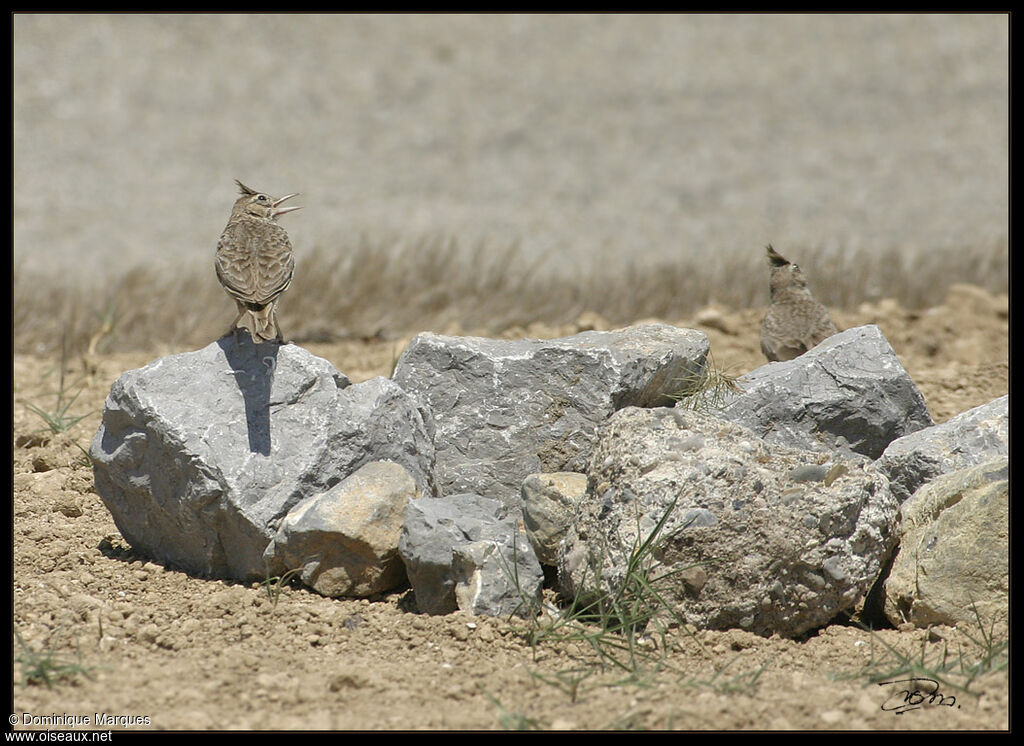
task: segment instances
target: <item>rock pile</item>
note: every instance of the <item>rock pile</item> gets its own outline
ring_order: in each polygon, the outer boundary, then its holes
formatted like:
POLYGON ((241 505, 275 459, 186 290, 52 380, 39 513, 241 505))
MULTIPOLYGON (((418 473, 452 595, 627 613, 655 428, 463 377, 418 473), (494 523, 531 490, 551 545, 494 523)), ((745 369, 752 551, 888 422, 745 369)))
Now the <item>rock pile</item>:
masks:
POLYGON ((857 609, 891 564, 883 607, 892 623, 951 623, 977 612, 1005 618, 1008 559, 1006 523, 1008 396, 935 426, 918 391, 875 326, 840 332, 798 358, 753 370, 721 401, 680 400, 705 373, 708 344, 702 332, 657 324, 542 341, 418 335, 399 359, 394 376, 353 385, 330 364, 293 345, 256 344, 227 338, 196 352, 170 356, 123 375, 112 387, 91 451, 97 489, 125 538, 144 554, 199 575, 253 580, 294 571, 309 588, 328 596, 374 596, 410 584, 419 611, 439 615, 459 609, 494 616, 535 613, 547 575, 564 599, 615 597, 637 572, 658 583, 666 614, 689 625, 795 636, 857 609), (911 584, 906 579, 924 570, 934 582, 911 584), (983 576, 967 559, 976 559, 989 569, 983 576))

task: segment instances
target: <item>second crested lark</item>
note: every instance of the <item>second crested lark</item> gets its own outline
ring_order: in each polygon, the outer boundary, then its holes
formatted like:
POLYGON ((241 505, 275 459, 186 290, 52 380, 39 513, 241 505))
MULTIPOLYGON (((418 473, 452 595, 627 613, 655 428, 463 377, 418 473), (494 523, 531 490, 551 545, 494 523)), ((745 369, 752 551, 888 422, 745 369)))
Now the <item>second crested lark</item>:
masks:
POLYGON ((234 204, 230 217, 217 245, 215 263, 217 277, 226 291, 237 303, 238 313, 228 332, 235 333, 242 315, 249 314, 249 331, 255 345, 275 338, 280 344, 284 342, 277 316, 277 301, 291 283, 294 269, 294 256, 286 231, 276 222, 278 217, 301 207, 281 207, 282 203, 298 194, 277 198, 256 191, 237 181, 241 195, 234 204))
POLYGON ((771 303, 763 320, 761 338, 761 349, 769 361, 785 361, 797 357, 838 331, 827 310, 812 294, 799 267, 784 258, 768 244, 767 255, 770 272, 771 303))

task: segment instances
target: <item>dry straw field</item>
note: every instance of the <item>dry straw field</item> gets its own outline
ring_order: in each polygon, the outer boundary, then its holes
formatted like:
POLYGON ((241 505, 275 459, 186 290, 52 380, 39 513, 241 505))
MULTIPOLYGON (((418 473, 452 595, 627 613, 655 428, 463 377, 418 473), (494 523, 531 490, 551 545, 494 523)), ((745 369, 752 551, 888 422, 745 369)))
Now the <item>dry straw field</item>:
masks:
MULTIPOLYGON (((516 247, 464 247, 454 238, 421 239, 396 245, 365 238, 356 242, 299 254, 293 287, 280 305, 281 323, 296 343, 375 338, 394 339, 421 331, 458 332, 494 335, 516 326, 567 324, 592 311, 618 327, 646 317, 681 318, 713 303, 738 310, 767 304, 767 274, 761 246, 710 260, 685 256, 650 266, 594 264, 571 273, 546 271, 539 261, 529 262, 516 247)), ((216 281, 210 262, 194 260, 172 275, 157 269, 138 268, 107 280, 81 280, 76 276, 32 273, 15 267, 14 342, 16 353, 58 355, 63 344, 70 353, 196 348, 222 335, 232 317, 232 304, 216 281)), ((942 302, 951 283, 971 283, 995 293, 1008 293, 1009 253, 1005 241, 944 251, 828 251, 812 247, 786 248, 806 269, 818 298, 831 307, 852 311, 865 302, 896 297, 908 309, 922 309, 942 302)))

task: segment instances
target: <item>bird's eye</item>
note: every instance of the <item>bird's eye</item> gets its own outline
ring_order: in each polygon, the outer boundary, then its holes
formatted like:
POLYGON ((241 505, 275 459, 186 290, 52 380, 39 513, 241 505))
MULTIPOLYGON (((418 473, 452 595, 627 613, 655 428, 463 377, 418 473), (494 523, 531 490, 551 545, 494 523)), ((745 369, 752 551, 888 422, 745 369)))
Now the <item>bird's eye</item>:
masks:
POLYGON ((260 194, 257 198, 259 201, 263 202, 267 201, 268 197, 264 194, 260 194))

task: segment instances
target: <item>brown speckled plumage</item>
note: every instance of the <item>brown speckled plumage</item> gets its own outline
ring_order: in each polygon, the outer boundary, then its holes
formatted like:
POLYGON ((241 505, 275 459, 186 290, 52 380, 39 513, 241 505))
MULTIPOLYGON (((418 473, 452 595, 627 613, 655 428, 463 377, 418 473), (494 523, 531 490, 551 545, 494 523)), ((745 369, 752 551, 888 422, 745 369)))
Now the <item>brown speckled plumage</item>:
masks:
POLYGON ((236 301, 238 313, 228 333, 236 332, 239 321, 246 312, 250 317, 249 330, 254 344, 274 339, 284 342, 277 318, 277 304, 280 297, 290 286, 294 269, 294 256, 287 233, 276 221, 277 217, 300 207, 279 207, 284 201, 297 195, 291 194, 279 199, 256 191, 237 181, 242 196, 235 203, 229 220, 217 245, 215 263, 217 277, 228 294, 236 301))
POLYGON ((784 258, 768 244, 767 255, 770 272, 771 303, 762 323, 761 349, 769 361, 785 361, 797 357, 838 331, 827 310, 812 294, 799 267, 784 258))

